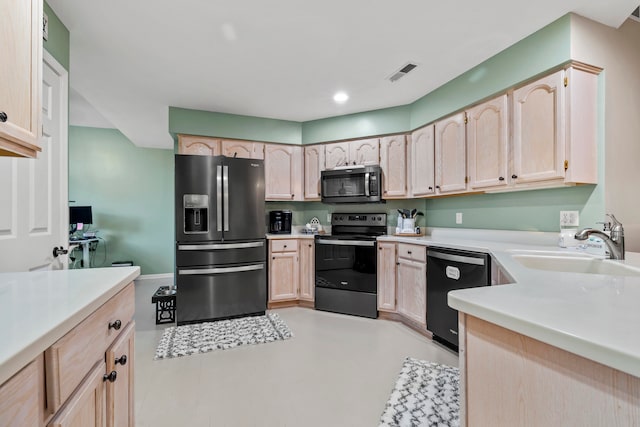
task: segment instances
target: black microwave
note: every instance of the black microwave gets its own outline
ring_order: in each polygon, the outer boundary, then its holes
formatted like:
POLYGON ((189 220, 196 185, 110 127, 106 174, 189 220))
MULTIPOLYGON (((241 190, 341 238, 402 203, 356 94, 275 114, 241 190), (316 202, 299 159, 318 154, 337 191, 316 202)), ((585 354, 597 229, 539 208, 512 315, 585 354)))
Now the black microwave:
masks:
POLYGON ((379 165, 368 165, 366 166, 353 166, 321 171, 321 201, 327 203, 371 203, 382 202, 382 172, 379 165))

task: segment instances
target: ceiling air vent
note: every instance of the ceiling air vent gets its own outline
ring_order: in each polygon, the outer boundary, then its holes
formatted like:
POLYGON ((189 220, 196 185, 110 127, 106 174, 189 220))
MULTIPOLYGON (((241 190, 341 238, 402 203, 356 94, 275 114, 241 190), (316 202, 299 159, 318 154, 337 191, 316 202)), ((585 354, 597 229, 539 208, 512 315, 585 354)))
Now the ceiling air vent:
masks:
POLYGON ((407 63, 389 77, 387 78, 392 82, 394 82, 398 80, 403 77, 417 67, 417 65, 413 63, 407 63))
POLYGON ((630 18, 635 20, 639 22, 640 22, 640 7, 637 7, 632 13, 630 17, 630 18))

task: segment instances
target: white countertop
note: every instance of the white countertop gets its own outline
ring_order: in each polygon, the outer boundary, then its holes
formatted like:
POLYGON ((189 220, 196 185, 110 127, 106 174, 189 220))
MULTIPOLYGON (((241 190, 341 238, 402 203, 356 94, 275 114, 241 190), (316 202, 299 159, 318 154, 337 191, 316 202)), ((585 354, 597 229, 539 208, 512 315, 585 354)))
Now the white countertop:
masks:
POLYGON ((0 363, 0 385, 34 359, 39 354, 59 339, 133 280, 140 275, 140 267, 113 267, 107 268, 11 273, 0 273, 0 363))
MULTIPOLYGON (((534 233, 485 230, 473 230, 433 229, 428 236, 419 237, 383 236, 378 241, 395 241, 491 253, 493 262, 498 262, 514 280, 513 284, 450 291, 448 298, 449 305, 458 310, 638 377, 640 377, 640 277, 632 277, 556 272, 526 268, 513 258, 514 250, 562 251, 575 253, 575 249, 563 249, 555 245, 558 233, 534 233)), ((640 268, 640 254, 627 252, 627 261, 606 261, 620 262, 640 268)))

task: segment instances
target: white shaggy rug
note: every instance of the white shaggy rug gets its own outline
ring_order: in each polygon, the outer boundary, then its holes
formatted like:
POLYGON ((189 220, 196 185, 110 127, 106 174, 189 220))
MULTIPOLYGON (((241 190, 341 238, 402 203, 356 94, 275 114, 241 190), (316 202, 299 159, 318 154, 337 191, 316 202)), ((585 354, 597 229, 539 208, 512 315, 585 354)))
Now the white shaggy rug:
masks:
POLYGON ((173 327, 166 328, 157 348, 154 360, 177 357, 208 352, 215 350, 223 350, 245 345, 266 343, 291 338, 293 335, 286 323, 275 313, 269 313, 263 316, 256 316, 173 327))
POLYGON ((444 426, 451 427, 460 425, 459 390, 459 368, 451 367, 407 357, 404 362, 402 369, 381 418, 380 426, 444 426))

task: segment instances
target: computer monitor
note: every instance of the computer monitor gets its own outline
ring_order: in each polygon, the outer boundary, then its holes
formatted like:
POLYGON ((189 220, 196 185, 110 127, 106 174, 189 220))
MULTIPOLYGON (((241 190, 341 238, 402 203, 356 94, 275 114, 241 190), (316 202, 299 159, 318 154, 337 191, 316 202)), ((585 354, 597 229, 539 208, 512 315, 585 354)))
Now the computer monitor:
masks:
POLYGON ((83 224, 92 224, 93 220, 92 219, 92 213, 91 206, 70 206, 69 209, 69 223, 73 226, 80 223, 83 224))

